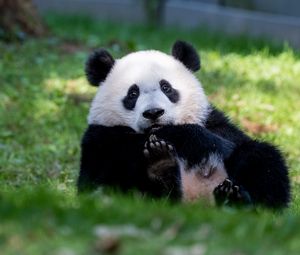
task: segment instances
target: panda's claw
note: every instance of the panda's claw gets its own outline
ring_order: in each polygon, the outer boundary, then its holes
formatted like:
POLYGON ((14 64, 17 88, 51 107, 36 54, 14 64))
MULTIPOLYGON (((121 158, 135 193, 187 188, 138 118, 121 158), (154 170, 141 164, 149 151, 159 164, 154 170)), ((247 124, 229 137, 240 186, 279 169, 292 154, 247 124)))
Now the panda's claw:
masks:
POLYGON ((232 181, 231 180, 227 178, 227 180, 226 178, 222 184, 224 187, 229 188, 232 186, 232 181))
POLYGON ((233 187, 233 191, 235 192, 239 192, 239 188, 240 190, 239 186, 235 185, 233 187))

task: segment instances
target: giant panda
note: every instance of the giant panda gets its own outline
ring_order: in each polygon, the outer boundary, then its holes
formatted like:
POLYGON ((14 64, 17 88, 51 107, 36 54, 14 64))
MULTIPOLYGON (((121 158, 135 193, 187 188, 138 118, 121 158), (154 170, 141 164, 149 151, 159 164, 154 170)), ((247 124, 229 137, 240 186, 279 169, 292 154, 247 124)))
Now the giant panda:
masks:
POLYGON ((170 55, 154 50, 133 52, 119 59, 114 59, 106 49, 97 50, 91 54, 86 63, 86 76, 91 85, 98 86, 98 90, 92 102, 88 116, 88 126, 82 138, 80 171, 77 184, 79 192, 93 190, 100 186, 116 187, 124 191, 135 189, 147 195, 155 197, 167 197, 173 200, 193 201, 201 199, 212 201, 219 205, 244 205, 265 206, 271 208, 282 208, 288 206, 290 199, 290 185, 286 163, 280 151, 269 143, 252 139, 229 120, 224 113, 215 107, 209 102, 201 84, 194 74, 200 67, 200 57, 192 45, 183 41, 175 41, 170 55))

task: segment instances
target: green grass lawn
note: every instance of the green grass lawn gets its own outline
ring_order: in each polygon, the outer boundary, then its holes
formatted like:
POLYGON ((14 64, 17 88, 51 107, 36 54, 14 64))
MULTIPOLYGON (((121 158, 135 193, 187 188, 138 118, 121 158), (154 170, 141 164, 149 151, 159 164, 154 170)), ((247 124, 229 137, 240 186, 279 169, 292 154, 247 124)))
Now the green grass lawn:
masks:
POLYGON ((263 41, 253 41, 243 37, 233 38, 210 33, 201 29, 186 32, 175 29, 157 29, 149 27, 92 21, 84 18, 51 16, 45 17, 53 34, 47 38, 26 41, 22 44, 0 44, 0 255, 33 255, 38 254, 61 255, 92 254, 185 254, 232 254, 236 255, 253 254, 299 254, 300 249, 300 122, 300 55, 288 47, 272 46, 263 41), (202 59, 202 69, 198 75, 212 102, 225 111, 239 125, 253 136, 275 143, 283 150, 288 162, 293 186, 293 199, 290 208, 281 213, 270 212, 262 209, 254 211, 225 208, 210 208, 200 204, 171 204, 164 200, 154 201, 143 198, 136 194, 126 196, 118 193, 98 193, 83 197, 77 197, 75 186, 79 165, 81 135, 86 127, 86 118, 90 102, 96 90, 88 85, 84 77, 83 66, 89 52, 96 47, 107 47, 116 58, 132 51, 153 48, 168 52, 175 39, 183 39, 191 42, 199 49, 202 59))

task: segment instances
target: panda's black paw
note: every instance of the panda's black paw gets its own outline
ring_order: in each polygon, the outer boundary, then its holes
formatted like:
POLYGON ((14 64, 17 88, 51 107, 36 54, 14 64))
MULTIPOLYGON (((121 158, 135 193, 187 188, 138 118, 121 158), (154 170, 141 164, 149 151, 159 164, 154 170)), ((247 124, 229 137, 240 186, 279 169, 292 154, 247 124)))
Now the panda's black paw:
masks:
POLYGON ((152 134, 148 139, 145 144, 144 150, 144 154, 147 160, 148 164, 147 172, 150 179, 158 185, 157 189, 161 190, 160 194, 161 193, 173 198, 178 198, 180 195, 180 173, 178 159, 176 152, 174 147, 164 140, 158 138, 152 134))
POLYGON ((145 144, 144 149, 144 155, 147 159, 151 161, 155 161, 163 159, 167 159, 174 158, 174 157, 176 153, 174 147, 163 139, 159 139, 153 134, 151 134, 145 144))
POLYGON ((250 205, 252 204, 250 195, 249 194, 242 186, 237 185, 232 181, 230 179, 226 179, 214 189, 214 195, 216 203, 219 206, 225 205, 232 206, 237 206, 250 205))

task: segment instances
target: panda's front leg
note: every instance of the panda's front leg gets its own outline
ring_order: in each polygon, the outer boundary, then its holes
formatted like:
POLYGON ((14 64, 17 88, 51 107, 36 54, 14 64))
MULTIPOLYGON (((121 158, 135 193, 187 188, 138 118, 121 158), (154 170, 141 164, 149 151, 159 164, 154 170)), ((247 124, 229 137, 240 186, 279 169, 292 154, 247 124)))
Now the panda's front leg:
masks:
POLYGON ((163 197, 167 196, 171 199, 180 199, 181 195, 180 166, 178 161, 178 157, 174 147, 169 143, 162 139, 158 139, 155 135, 151 134, 145 144, 144 149, 144 155, 148 161, 147 172, 148 176, 155 185, 155 190, 152 192, 157 196, 163 197))

